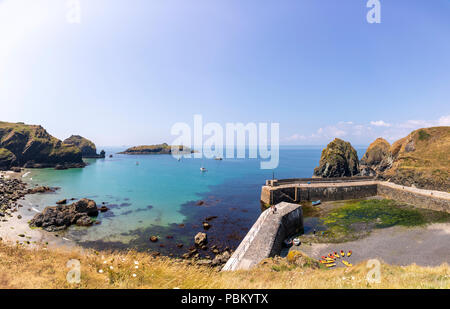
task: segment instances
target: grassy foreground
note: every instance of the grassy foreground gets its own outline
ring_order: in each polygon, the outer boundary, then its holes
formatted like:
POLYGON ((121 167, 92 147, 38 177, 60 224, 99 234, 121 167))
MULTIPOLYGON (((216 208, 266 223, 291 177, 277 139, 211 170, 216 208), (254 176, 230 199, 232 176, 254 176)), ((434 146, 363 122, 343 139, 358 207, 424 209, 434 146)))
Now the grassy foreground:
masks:
POLYGON ((300 265, 286 259, 276 258, 267 260, 260 266, 250 271, 222 272, 205 267, 190 265, 185 261, 177 261, 162 257, 156 258, 144 253, 131 252, 119 254, 57 250, 37 249, 26 249, 19 246, 12 246, 0 243, 0 288, 157 288, 249 288, 264 289, 281 288, 285 289, 298 288, 450 288, 450 267, 446 264, 432 268, 413 265, 404 267, 381 264, 381 283, 368 283, 366 277, 369 270, 364 263, 348 268, 328 269, 318 268, 310 263, 300 265), (71 269, 66 265, 71 258, 80 261, 81 282, 73 284, 67 283, 66 276, 71 269))

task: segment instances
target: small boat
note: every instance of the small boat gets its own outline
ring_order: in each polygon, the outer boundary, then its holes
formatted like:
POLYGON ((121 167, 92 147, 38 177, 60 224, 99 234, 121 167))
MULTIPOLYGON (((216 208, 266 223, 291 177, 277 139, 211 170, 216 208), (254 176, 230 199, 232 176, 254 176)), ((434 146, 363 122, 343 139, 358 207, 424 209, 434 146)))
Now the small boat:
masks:
POLYGON ((319 201, 314 201, 312 202, 312 206, 316 206, 321 204, 321 200, 317 200, 319 201))
POLYGON ((136 162, 136 165, 139 165, 139 162, 136 162))
POLYGON ((283 241, 284 246, 287 247, 291 247, 293 243, 291 239, 287 239, 283 241))
POLYGON ((218 160, 219 160, 219 161, 224 159, 221 157, 216 157, 213 159, 218 160))
POLYGON ((299 246, 301 243, 299 239, 298 238, 294 238, 293 241, 293 243, 295 246, 299 246))
POLYGON ((200 169, 201 172, 206 172, 207 171, 206 168, 202 167, 200 169))
POLYGON ((325 264, 326 267, 330 268, 336 266, 336 264, 334 263, 330 264, 325 264))
POLYGON ((342 262, 345 266, 349 267, 354 266, 352 264, 344 260, 342 260, 342 262))
POLYGON ((336 252, 334 252, 334 255, 336 258, 340 258, 340 255, 336 252))
POLYGON ((336 258, 332 255, 334 254, 329 253, 331 254, 328 254, 328 257, 334 260, 336 258))
POLYGON ((342 250, 341 249, 340 253, 343 258, 345 256, 345 252, 342 250))
POLYGON ((350 249, 347 255, 349 258, 352 254, 352 251, 350 249))

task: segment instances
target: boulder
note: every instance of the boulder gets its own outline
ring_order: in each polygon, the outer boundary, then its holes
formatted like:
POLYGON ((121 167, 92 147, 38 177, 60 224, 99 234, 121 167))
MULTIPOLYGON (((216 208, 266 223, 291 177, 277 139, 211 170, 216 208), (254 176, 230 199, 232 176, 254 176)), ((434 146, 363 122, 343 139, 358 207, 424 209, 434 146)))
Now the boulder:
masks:
POLYGON ((327 145, 327 146, 322 152, 319 166, 314 169, 314 176, 327 178, 332 177, 347 177, 359 175, 359 162, 356 150, 352 146, 349 142, 337 138, 327 145))
POLYGON ((49 192, 55 192, 56 190, 57 189, 46 186, 38 186, 28 190, 28 194, 42 193, 49 192))
POLYGON ((210 224, 207 222, 203 222, 203 224, 202 224, 204 229, 207 230, 209 230, 211 228, 211 224, 210 224))
POLYGON ((151 242, 157 242, 158 241, 158 237, 156 236, 151 236, 150 239, 151 242))
POLYGON ((195 244, 196 246, 200 247, 207 244, 207 234, 205 233, 200 232, 196 234, 194 238, 195 244))
POLYGON ((56 202, 57 205, 62 205, 67 203, 67 199, 63 199, 61 200, 56 202))
POLYGON ((226 263, 231 256, 231 254, 227 251, 225 251, 221 254, 216 255, 214 259, 212 261, 211 265, 214 266, 218 266, 226 263))
POLYGON ((66 205, 46 207, 42 213, 36 214, 30 222, 30 227, 40 227, 51 232, 65 229, 71 225, 76 224, 82 226, 89 226, 93 224, 93 220, 89 217, 98 216, 98 210, 95 201, 88 199, 82 199, 72 204, 66 205))

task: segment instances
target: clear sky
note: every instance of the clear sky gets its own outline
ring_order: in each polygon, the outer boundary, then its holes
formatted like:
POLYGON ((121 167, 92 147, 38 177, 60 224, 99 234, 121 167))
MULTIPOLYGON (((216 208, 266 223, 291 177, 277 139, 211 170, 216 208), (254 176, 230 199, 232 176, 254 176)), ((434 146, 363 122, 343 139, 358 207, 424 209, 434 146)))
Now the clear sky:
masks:
POLYGON ((340 137, 356 144, 368 144, 380 135, 393 141, 422 126, 450 125, 450 0, 381 0, 381 24, 369 24, 366 20, 367 0, 79 0, 81 7, 81 24, 67 23, 67 0, 0 0, 0 120, 41 124, 54 136, 63 139, 72 134, 80 134, 103 146, 148 144, 174 140, 169 130, 176 121, 192 123, 194 114, 202 114, 205 122, 280 122, 281 144, 326 144, 332 137, 340 137))

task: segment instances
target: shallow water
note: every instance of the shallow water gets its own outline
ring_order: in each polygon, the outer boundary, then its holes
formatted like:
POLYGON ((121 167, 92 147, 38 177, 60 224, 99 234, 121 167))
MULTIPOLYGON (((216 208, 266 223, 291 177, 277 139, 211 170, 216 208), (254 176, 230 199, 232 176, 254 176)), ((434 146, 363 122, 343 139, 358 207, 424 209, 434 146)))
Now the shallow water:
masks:
MULTIPOLYGON (((57 170, 51 169, 31 170, 23 179, 33 184, 61 187, 56 193, 39 194, 26 197, 27 201, 40 210, 64 198, 90 198, 96 201, 98 205, 105 203, 111 210, 100 214, 98 218, 101 224, 86 228, 72 226, 65 232, 65 236, 87 247, 115 249, 134 248, 140 250, 158 251, 165 253, 182 254, 193 242, 193 236, 198 232, 203 230, 202 223, 207 216, 218 216, 210 221, 212 228, 207 231, 210 244, 216 244, 222 247, 236 247, 259 215, 261 211, 259 199, 261 186, 272 177, 272 170, 261 170, 259 159, 225 159, 221 161, 202 159, 183 159, 179 161, 169 155, 121 155, 116 153, 124 149, 112 148, 105 150, 108 156, 104 159, 93 159, 85 160, 90 164, 82 169, 57 170), (151 235, 159 236, 160 241, 154 244, 148 240, 151 235), (184 248, 180 249, 176 247, 176 243, 184 243, 184 248), (206 173, 199 172, 201 165, 207 169, 206 173), (200 206, 196 204, 200 200, 205 202, 200 206), (113 154, 113 158, 108 158, 109 154, 113 154)), ((273 171, 276 178, 310 177, 320 158, 322 147, 281 147, 280 152, 280 163, 278 168, 273 171)), ((365 149, 360 147, 357 155, 362 156, 365 149)))

